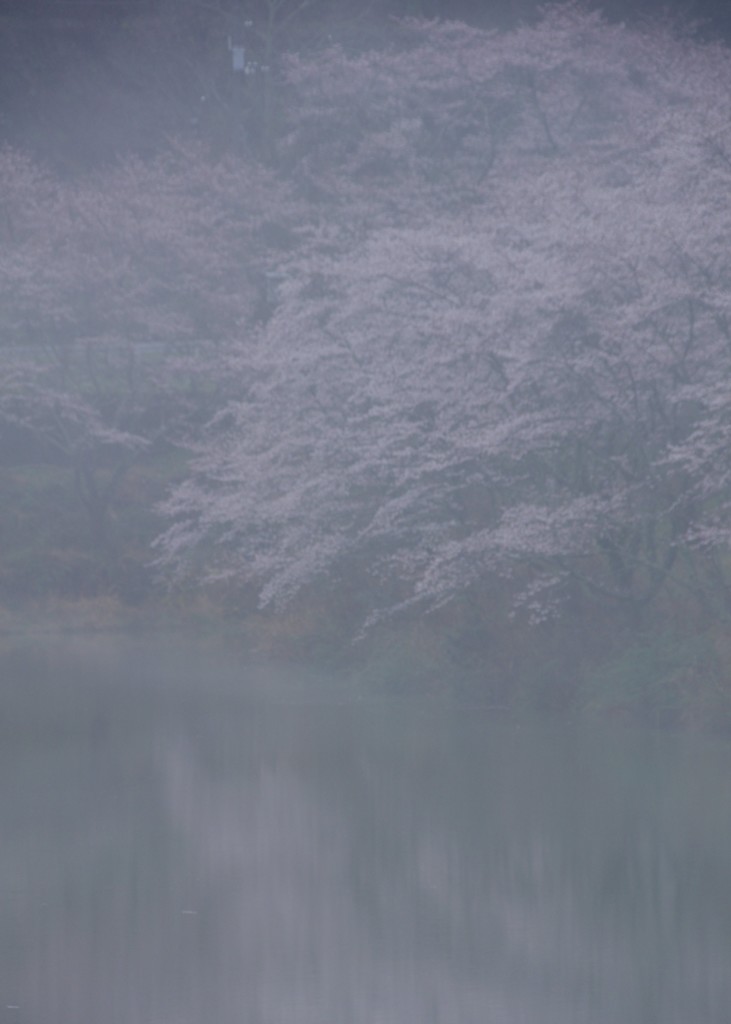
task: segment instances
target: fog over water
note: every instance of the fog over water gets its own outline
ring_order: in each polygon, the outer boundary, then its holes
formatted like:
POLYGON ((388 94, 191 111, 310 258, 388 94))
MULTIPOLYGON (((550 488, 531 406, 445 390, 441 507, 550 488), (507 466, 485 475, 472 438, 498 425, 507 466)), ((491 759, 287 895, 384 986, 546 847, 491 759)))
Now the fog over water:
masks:
POLYGON ((0 816, 0 1020, 35 1024, 244 1022, 390 1024, 515 1022, 625 1024, 721 1022, 731 1001, 730 749, 701 738, 504 720, 425 701, 369 700, 308 676, 248 667, 202 646, 98 638, 35 643, 5 639, 2 646, 0 816))
POLYGON ((544 4, 527 0, 8 0, 0 6, 0 1024, 730 1024, 731 1012, 731 307, 731 18, 708 0, 544 4), (245 644, 282 661, 253 661, 245 644))

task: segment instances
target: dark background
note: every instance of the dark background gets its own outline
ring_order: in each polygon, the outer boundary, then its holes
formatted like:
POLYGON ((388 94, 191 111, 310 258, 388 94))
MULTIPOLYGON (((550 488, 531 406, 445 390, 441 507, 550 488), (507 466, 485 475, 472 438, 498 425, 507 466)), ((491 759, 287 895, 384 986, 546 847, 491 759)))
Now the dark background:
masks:
MULTIPOLYGON (((0 15, 28 21, 84 26, 92 30, 105 21, 172 7, 180 11, 192 7, 212 11, 223 9, 238 10, 247 15, 264 6, 260 0, 180 0, 172 4, 167 0, 1 0, 0 15)), ((474 20, 510 19, 524 16, 540 5, 532 0, 379 0, 378 4, 363 0, 342 0, 339 6, 360 10, 372 7, 398 14, 420 14, 425 16, 452 17, 474 20)), ((601 0, 591 5, 613 18, 634 18, 638 15, 668 11, 683 17, 705 20, 720 33, 731 26, 731 5, 717 0, 678 0, 668 3, 660 0, 601 0)), ((317 6, 313 0, 308 7, 317 6)))
MULTIPOLYGON (((249 121, 264 107, 272 118, 271 95, 262 95, 263 85, 248 78, 246 95, 235 95, 227 37, 246 45, 247 58, 276 69, 277 56, 288 50, 303 50, 335 39, 353 48, 380 44, 394 29, 394 18, 406 15, 461 19, 481 26, 507 28, 536 17, 543 5, 539 0, 0 0, 0 142, 27 150, 38 159, 72 173, 133 153, 148 155, 159 150, 167 136, 194 133, 218 137, 221 146, 232 132, 232 104, 249 104, 249 121)), ((711 0, 601 0, 595 5, 608 19, 634 22, 664 17, 689 25, 694 33, 705 38, 731 40, 731 4, 711 0)))

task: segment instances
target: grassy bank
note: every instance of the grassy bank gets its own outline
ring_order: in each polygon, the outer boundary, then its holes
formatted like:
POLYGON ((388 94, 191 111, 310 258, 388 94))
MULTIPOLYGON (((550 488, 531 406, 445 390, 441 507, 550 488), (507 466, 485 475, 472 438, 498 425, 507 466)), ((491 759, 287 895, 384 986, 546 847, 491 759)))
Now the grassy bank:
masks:
POLYGON ((0 467, 0 634, 66 632, 169 631, 220 637, 222 645, 240 645, 252 656, 337 671, 349 689, 376 695, 428 695, 511 713, 591 716, 663 727, 731 732, 731 642, 723 616, 701 615, 678 593, 664 598, 640 624, 629 624, 622 615, 585 603, 563 619, 532 627, 512 616, 508 594, 498 586, 473 594, 435 614, 383 624, 358 641, 358 596, 322 589, 302 595, 285 613, 261 613, 251 595, 227 590, 170 594, 157 583, 151 564, 151 543, 160 525, 152 510, 180 466, 168 452, 129 468, 109 504, 107 543, 94 543, 70 470, 64 466, 30 465, 0 467))
POLYGON ((240 649, 243 657, 335 673, 342 683, 345 696, 414 698, 424 696, 477 709, 522 716, 555 715, 604 720, 656 728, 731 735, 731 642, 719 628, 680 638, 659 632, 641 637, 617 636, 602 654, 577 643, 569 648, 564 624, 540 635, 486 633, 483 650, 462 648, 463 631, 456 622, 415 621, 396 623, 375 630, 356 644, 339 632, 323 603, 278 615, 257 613, 240 616, 221 603, 192 595, 186 600, 156 594, 134 607, 109 594, 90 598, 49 597, 0 607, 0 636, 132 633, 184 636, 232 653, 240 649))

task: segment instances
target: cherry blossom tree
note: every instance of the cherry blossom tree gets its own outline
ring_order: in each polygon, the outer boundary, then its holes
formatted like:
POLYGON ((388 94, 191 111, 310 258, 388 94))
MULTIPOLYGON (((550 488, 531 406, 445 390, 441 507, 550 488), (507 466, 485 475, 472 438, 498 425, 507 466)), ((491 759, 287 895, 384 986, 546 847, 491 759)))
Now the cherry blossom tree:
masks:
POLYGON ((115 490, 129 464, 157 443, 174 441, 196 429, 237 389, 227 369, 226 348, 232 335, 240 338, 267 317, 268 255, 294 244, 288 221, 292 214, 286 191, 267 170, 234 158, 213 159, 200 149, 179 143, 151 162, 134 159, 77 180, 64 180, 43 171, 22 155, 10 150, 0 153, 0 228, 4 242, 0 257, 0 343, 4 359, 0 377, 0 425, 36 440, 36 450, 71 467, 95 537, 106 535, 106 515, 115 490))
POLYGON ((500 34, 451 23, 405 21, 394 45, 354 57, 336 48, 288 63, 294 110, 285 155, 310 212, 298 249, 280 260, 281 281, 273 316, 239 347, 236 372, 246 390, 212 419, 190 475, 163 507, 172 524, 159 540, 160 562, 174 574, 258 582, 262 603, 279 603, 316 581, 368 580, 371 618, 410 605, 438 606, 491 574, 513 575, 529 615, 540 620, 580 586, 635 612, 666 586, 688 584, 684 568, 699 545, 726 545, 728 537, 728 398, 723 381, 731 378, 728 314, 731 136, 725 109, 731 85, 731 56, 723 46, 703 45, 664 28, 632 30, 571 5, 549 9, 539 24, 500 34))

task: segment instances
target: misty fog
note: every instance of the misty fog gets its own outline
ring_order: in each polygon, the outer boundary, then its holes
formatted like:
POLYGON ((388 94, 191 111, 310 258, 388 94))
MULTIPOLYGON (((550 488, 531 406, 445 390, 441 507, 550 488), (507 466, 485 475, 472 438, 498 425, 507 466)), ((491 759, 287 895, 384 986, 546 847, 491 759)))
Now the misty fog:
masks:
POLYGON ((731 864, 727 776, 730 752, 723 744, 560 725, 516 724, 427 702, 334 697, 326 681, 303 688, 298 676, 240 664, 175 640, 82 639, 3 643, 2 916, 0 982, 8 1021, 219 1021, 531 1021, 664 1022, 721 1021, 731 997, 727 967, 731 920, 726 881, 731 864))
POLYGON ((0 990, 0 1020, 25 1024, 423 1024, 725 1024, 731 1004, 731 817, 727 783, 731 753, 731 189, 731 20, 716 4, 538 3, 529 0, 9 0, 0 6, 0 990))

